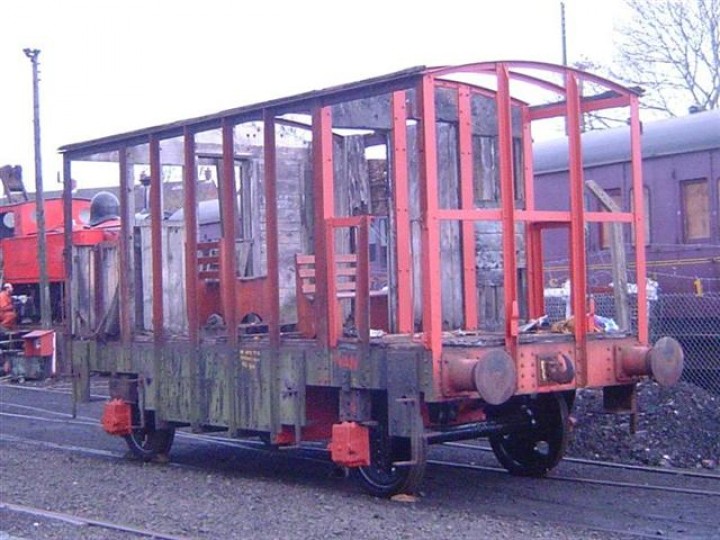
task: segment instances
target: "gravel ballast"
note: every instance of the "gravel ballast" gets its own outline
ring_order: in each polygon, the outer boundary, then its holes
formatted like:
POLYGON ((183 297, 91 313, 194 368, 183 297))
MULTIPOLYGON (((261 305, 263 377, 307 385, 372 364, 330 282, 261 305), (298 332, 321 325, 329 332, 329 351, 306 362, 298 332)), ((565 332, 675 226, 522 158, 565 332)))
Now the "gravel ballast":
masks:
POLYGON ((666 389, 651 381, 639 383, 637 400, 638 410, 637 433, 631 434, 631 415, 619 415, 603 412, 602 390, 582 390, 577 393, 576 404, 573 415, 574 425, 567 455, 606 461, 643 465, 718 470, 720 458, 720 397, 687 382, 681 382, 666 389))

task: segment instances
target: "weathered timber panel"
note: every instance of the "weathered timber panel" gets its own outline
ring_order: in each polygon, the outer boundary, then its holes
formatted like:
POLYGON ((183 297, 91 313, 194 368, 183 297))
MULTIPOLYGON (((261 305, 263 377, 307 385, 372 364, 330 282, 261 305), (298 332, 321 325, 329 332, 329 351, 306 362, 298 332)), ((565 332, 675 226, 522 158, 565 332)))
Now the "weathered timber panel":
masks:
POLYGON ((388 351, 387 362, 387 402, 390 435, 407 437, 411 436, 411 425, 420 418, 421 380, 421 372, 418 352, 402 350, 403 351, 388 351))
POLYGON ((154 361, 158 363, 156 370, 156 390, 158 398, 157 407, 161 412, 163 420, 176 421, 186 421, 193 417, 192 412, 195 405, 192 401, 194 395, 192 389, 193 378, 190 371, 191 365, 189 356, 193 352, 187 347, 167 344, 160 351, 154 351, 154 361))
POLYGON ((391 125, 390 116, 390 94, 375 96, 341 103, 332 106, 332 115, 333 127, 342 128, 390 129, 391 125))
POLYGON ((230 401, 226 381, 228 377, 229 353, 218 347, 202 348, 202 360, 199 364, 201 374, 200 379, 201 390, 200 397, 206 405, 204 405, 205 413, 203 417, 208 425, 228 426, 230 417, 230 401))
MULTIPOLYGON (((187 317, 185 287, 185 237, 184 226, 173 223, 163 222, 162 227, 161 247, 163 263, 162 267, 164 326, 165 330, 171 333, 183 333, 187 331, 187 317)), ((146 223, 137 227, 140 237, 140 263, 142 270, 142 302, 143 310, 142 329, 150 332, 153 328, 153 304, 155 300, 153 293, 152 241, 150 224, 146 223)))
POLYGON ((408 210, 410 222, 412 271, 412 293, 414 325, 416 330, 421 328, 422 320, 422 296, 421 253, 421 219, 420 206, 421 194, 420 185, 418 131, 416 124, 407 125, 408 196, 408 210))
POLYGON ((240 429, 269 431, 270 423, 271 377, 271 357, 272 351, 268 350, 243 348, 239 351, 236 358, 238 363, 236 393, 238 397, 236 401, 237 410, 236 415, 238 425, 240 429))
POLYGON ((305 405, 306 399, 305 388, 307 384, 305 354, 302 349, 284 349, 280 354, 278 361, 278 376, 279 380, 278 389, 278 411, 279 423, 287 425, 294 425, 298 422, 303 423, 306 415, 305 405))
MULTIPOLYGON (((345 128, 390 130, 392 125, 391 120, 391 97, 389 93, 377 96, 350 101, 332 106, 333 128, 345 128)), ((471 98, 472 122, 471 127, 473 135, 497 136, 497 108, 494 98, 476 93, 472 93, 471 98)), ((439 122, 457 122, 457 93, 455 89, 437 88, 435 94, 436 117, 439 122)), ((417 118, 416 93, 414 89, 406 90, 407 115, 411 118, 417 118)), ((517 137, 521 136, 521 108, 515 104, 511 109, 513 128, 513 135, 517 137)))
POLYGON ((102 335, 116 335, 118 331, 117 324, 118 314, 117 297, 118 271, 118 254, 116 246, 101 244, 94 246, 73 246, 73 276, 71 285, 73 310, 71 321, 74 334, 79 336, 102 335))
POLYGON ((92 247, 88 246, 73 247, 73 267, 71 288, 73 313, 71 319, 73 334, 80 336, 90 335, 95 326, 94 293, 94 275, 92 261, 92 247))
MULTIPOLYGON (((475 227, 476 237, 476 253, 479 321, 481 330, 490 331, 497 331, 502 329, 505 319, 504 296, 503 232, 501 223, 493 221, 477 222, 475 227)), ((517 222, 515 233, 515 262, 519 275, 518 299, 521 318, 526 310, 526 295, 525 282, 526 266, 524 225, 517 222)))
MULTIPOLYGON (((461 253, 460 228, 459 221, 445 221, 440 223, 440 249, 442 314, 443 328, 449 330, 463 327, 463 271, 461 253)), ((440 208, 449 209, 459 209, 459 189, 457 133, 455 125, 440 122, 437 126, 438 174, 438 202, 440 208)))
MULTIPOLYGON (((463 327, 462 263, 460 249, 460 228, 458 222, 443 222, 440 226, 440 250, 438 255, 441 266, 442 284, 442 308, 443 328, 448 329, 463 327)), ((409 188, 413 270, 413 293, 415 324, 418 328, 422 323, 422 298, 420 293, 422 289, 421 242, 421 233, 422 227, 420 206, 421 192, 419 184, 418 151, 418 129, 411 125, 408 130, 409 188)), ((438 202, 440 208, 459 208, 459 189, 457 143, 457 137, 455 125, 439 122, 437 129, 438 174, 438 202)))
POLYGON ((338 179, 336 176, 336 184, 340 183, 346 186, 345 192, 348 200, 340 211, 347 212, 339 215, 363 215, 369 213, 370 203, 370 191, 368 166, 365 154, 365 141, 363 136, 348 136, 343 138, 342 161, 343 173, 338 179))

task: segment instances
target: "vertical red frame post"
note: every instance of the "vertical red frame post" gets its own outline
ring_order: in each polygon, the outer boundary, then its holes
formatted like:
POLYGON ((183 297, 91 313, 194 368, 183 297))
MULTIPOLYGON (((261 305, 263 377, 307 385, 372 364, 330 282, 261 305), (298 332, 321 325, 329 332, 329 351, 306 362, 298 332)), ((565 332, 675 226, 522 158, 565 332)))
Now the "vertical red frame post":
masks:
POLYGON ((496 100, 497 104, 498 132, 498 142, 500 161, 500 182, 502 229, 503 259, 505 324, 506 331, 505 340, 508 351, 514 358, 517 347, 518 327, 517 315, 518 311, 517 290, 517 267, 515 259, 515 208, 514 175, 511 104, 508 69, 506 65, 500 63, 496 66, 497 88, 496 100))
POLYGON ((72 295, 70 294, 72 281, 72 271, 73 267, 72 262, 72 232, 73 228, 72 205, 72 194, 73 186, 71 161, 66 154, 63 158, 63 221, 64 243, 63 261, 65 269, 65 293, 63 298, 66 317, 64 318, 66 329, 68 336, 72 332, 71 301, 72 295))
MULTIPOLYGON (((544 314, 544 287, 542 229, 538 224, 528 222, 525 227, 527 242, 527 251, 526 256, 528 271, 528 302, 530 318, 538 318, 544 314)), ((532 125, 531 112, 527 106, 522 106, 522 114, 523 130, 522 137, 524 193, 525 199, 525 208, 530 216, 535 210, 534 175, 532 144, 532 125)))
POLYGON ((195 134, 186 127, 183 132, 184 163, 183 176, 183 211, 185 218, 185 274, 186 296, 186 308, 188 320, 188 333, 191 344, 195 346, 199 345, 198 272, 198 246, 197 189, 195 150, 195 134))
MULTIPOLYGON (((62 340, 63 346, 62 350, 65 373, 72 375, 73 369, 71 338, 73 334, 73 319, 71 315, 73 311, 72 295, 73 261, 73 246, 72 199, 72 193, 73 187, 71 159, 65 154, 63 160, 63 222, 64 244, 63 261, 65 269, 65 276, 63 302, 64 314, 63 321, 64 331, 66 338, 62 340)), ((75 400, 73 400, 73 418, 75 415, 75 400)))
MULTIPOLYGON (((183 179, 183 211, 185 218, 185 278, 186 310, 188 321, 188 335, 192 351, 190 358, 190 395, 191 403, 197 403, 199 392, 199 384, 198 361, 200 340, 199 335, 199 317, 198 248, 197 187, 197 167, 195 157, 195 134, 186 126, 183 131, 183 148, 184 156, 183 179)), ((200 411, 196 408, 192 408, 191 425, 194 430, 200 430, 200 411)))
MULTIPOLYGON (((458 88, 458 143, 461 201, 461 209, 470 211, 474 208, 472 128, 471 95, 470 88, 461 84, 458 88)), ((465 329, 474 330, 478 328, 477 283, 475 232, 475 222, 465 219, 461 221, 462 244, 464 313, 465 329)))
POLYGON ((362 344, 367 345, 369 342, 370 326, 370 298, 369 275, 369 233, 371 216, 359 216, 359 223, 357 227, 357 261, 355 310, 356 316, 355 322, 359 340, 362 344))
POLYGON ((634 220, 637 296, 638 324, 638 339, 642 344, 647 344, 649 340, 647 298, 646 261, 645 244, 646 246, 644 218, 644 190, 642 174, 641 135, 641 129, 639 117, 639 98, 631 95, 630 102, 631 123, 630 128, 631 164, 634 210, 634 220))
POLYGON ((224 300, 225 316, 228 333, 228 341, 231 346, 237 346, 238 341, 237 322, 237 302, 236 291, 237 277, 235 249, 235 240, 237 232, 237 207, 235 183, 234 154, 234 126, 230 119, 224 118, 222 122, 222 172, 220 188, 220 194, 222 225, 222 237, 220 241, 222 257, 220 261, 221 265, 221 288, 224 300))
POLYGON ((392 110, 393 124, 391 133, 393 153, 393 165, 392 169, 394 193, 393 194, 394 204, 393 208, 396 233, 396 245, 397 307, 396 311, 397 333, 410 333, 414 332, 412 285, 413 281, 411 253, 411 238, 408 193, 407 129, 406 92, 398 91, 392 94, 392 110))
POLYGON ((150 179, 150 207, 151 229, 152 264, 153 281, 152 286, 153 301, 152 318, 153 335, 155 343, 163 343, 164 337, 163 275, 162 226, 162 181, 160 157, 160 144, 157 135, 151 135, 149 139, 150 179))
POLYGON ((587 279, 585 235, 584 182, 581 136, 581 108, 577 77, 573 72, 566 72, 566 89, 568 145, 569 154, 568 159, 569 171, 570 209, 570 262, 571 300, 574 320, 577 363, 577 380, 579 385, 585 385, 587 381, 587 298, 587 279))
POLYGON ((425 75, 421 79, 418 89, 418 98, 420 117, 419 143, 420 159, 419 163, 421 196, 421 253, 423 309, 423 329, 425 346, 432 352, 433 364, 433 380, 440 384, 440 358, 442 350, 442 327, 439 248, 439 226, 437 214, 438 204, 437 169, 437 144, 434 81, 433 76, 425 75))
POLYGON ((274 113, 266 108, 263 112, 264 132, 264 162, 266 239, 267 252, 268 298, 269 312, 268 329, 271 346, 275 348, 279 346, 280 338, 280 311, 279 254, 277 188, 276 138, 275 133, 275 122, 274 113))
POLYGON ((314 202, 314 229, 316 284, 315 302, 319 313, 325 313, 326 317, 321 317, 316 321, 317 339, 322 344, 332 347, 337 344, 337 330, 336 311, 331 304, 335 301, 334 258, 332 254, 333 243, 332 230, 328 231, 327 220, 333 218, 334 212, 332 118, 330 108, 319 105, 313 108, 312 117, 313 186, 314 202))
POLYGON ((132 318, 134 306, 134 300, 132 282, 132 268, 131 259, 132 231, 134 223, 134 218, 130 201, 133 187, 129 180, 129 173, 127 147, 123 145, 118 149, 119 171, 120 217, 120 233, 118 258, 119 266, 118 280, 119 296, 119 321, 121 342, 126 347, 130 345, 132 329, 132 318))

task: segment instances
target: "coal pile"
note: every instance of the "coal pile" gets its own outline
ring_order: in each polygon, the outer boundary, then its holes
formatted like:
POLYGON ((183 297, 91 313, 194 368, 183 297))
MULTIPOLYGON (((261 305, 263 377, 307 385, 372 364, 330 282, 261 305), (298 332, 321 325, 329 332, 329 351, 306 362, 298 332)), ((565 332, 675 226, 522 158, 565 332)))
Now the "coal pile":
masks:
POLYGON ((574 411, 572 415, 574 425, 567 452, 567 456, 643 465, 685 468, 702 468, 720 471, 720 397, 687 382, 682 382, 670 388, 663 388, 653 382, 643 382, 638 387, 638 412, 637 433, 631 434, 631 416, 603 412, 602 390, 582 390, 578 392, 574 411))

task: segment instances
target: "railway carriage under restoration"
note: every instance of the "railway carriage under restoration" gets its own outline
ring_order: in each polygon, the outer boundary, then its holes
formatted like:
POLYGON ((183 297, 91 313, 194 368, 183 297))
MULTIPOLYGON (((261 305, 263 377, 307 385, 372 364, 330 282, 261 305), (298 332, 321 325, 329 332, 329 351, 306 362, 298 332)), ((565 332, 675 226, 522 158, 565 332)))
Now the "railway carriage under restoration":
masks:
MULTIPOLYGON (((227 432, 233 437, 258 437, 272 447, 289 448, 325 440, 334 463, 352 469, 368 492, 383 496, 415 490, 423 477, 427 444, 488 437, 499 461, 513 474, 542 475, 562 459, 575 390, 586 387, 602 388, 608 409, 631 410, 637 381, 650 375, 662 384, 672 384, 681 375, 683 356, 678 344, 667 337, 650 347, 644 305, 645 258, 637 252, 635 265, 641 315, 637 331, 598 332, 586 283, 585 225, 590 222, 642 223, 642 203, 629 212, 595 212, 585 207, 580 129, 582 114, 605 108, 629 108, 633 185, 641 186, 638 98, 633 91, 587 73, 555 65, 526 62, 487 62, 452 67, 414 68, 373 79, 63 147, 65 194, 69 201, 76 162, 114 162, 120 194, 120 229, 116 242, 90 247, 68 245, 67 345, 81 396, 93 371, 111 375, 111 399, 102 420, 107 432, 125 437, 133 452, 148 459, 169 452, 175 428, 227 432), (532 128, 553 117, 567 124, 571 170, 563 193, 570 210, 558 211, 538 205, 533 182, 532 128), (549 230, 564 230, 572 274, 572 316, 562 333, 536 328, 544 312, 542 240, 549 230), (181 173, 182 212, 166 220, 161 185, 169 168, 181 173), (137 169, 149 169, 149 219, 137 220, 132 203, 137 169), (201 182, 217 182, 218 202, 207 218, 213 203, 197 200, 201 182)), ((633 228, 638 244, 644 243, 642 226, 633 228)))

